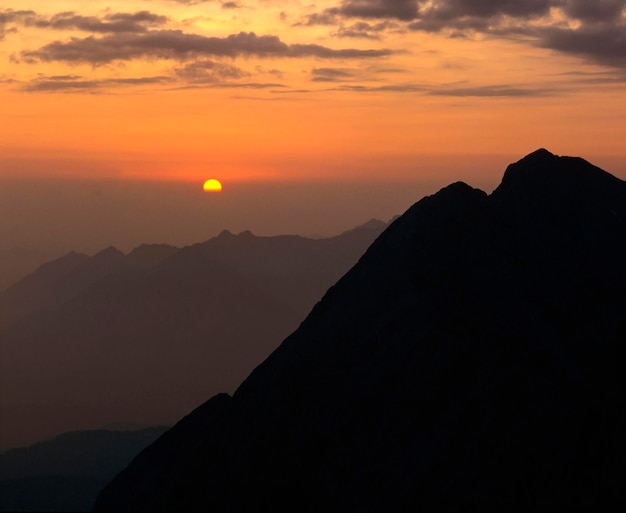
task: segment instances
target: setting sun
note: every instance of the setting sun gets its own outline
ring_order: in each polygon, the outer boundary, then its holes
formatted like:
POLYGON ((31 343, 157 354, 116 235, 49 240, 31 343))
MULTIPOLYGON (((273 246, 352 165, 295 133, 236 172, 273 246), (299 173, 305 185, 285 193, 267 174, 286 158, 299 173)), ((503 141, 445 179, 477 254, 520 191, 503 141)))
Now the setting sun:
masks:
POLYGON ((209 179, 204 182, 203 186, 203 190, 206 192, 221 192, 222 188, 222 184, 216 179, 209 179))

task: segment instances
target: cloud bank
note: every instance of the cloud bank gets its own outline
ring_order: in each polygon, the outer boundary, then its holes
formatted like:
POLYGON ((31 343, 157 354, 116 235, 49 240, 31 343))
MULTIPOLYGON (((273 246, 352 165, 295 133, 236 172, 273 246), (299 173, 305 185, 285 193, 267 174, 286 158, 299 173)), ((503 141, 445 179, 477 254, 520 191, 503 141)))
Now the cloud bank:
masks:
POLYGON ((337 26, 336 35, 340 37, 378 37, 388 28, 380 25, 381 31, 372 30, 372 20, 403 22, 408 31, 447 32, 454 36, 470 32, 482 33, 487 36, 509 38, 522 36, 535 45, 582 57, 597 63, 618 67, 626 67, 626 0, 393 0, 343 0, 335 7, 308 15, 300 24, 305 25, 322 25, 337 26), (350 21, 362 20, 350 25, 345 24, 350 21))

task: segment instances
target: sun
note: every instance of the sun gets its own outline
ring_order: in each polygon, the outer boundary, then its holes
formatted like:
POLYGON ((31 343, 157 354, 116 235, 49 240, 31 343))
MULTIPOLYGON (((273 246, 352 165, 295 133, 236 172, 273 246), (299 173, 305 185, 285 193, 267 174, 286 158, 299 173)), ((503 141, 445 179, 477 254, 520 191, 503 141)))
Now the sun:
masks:
POLYGON ((204 182, 203 186, 203 190, 206 192, 218 192, 222 191, 222 184, 216 179, 209 179, 204 182))

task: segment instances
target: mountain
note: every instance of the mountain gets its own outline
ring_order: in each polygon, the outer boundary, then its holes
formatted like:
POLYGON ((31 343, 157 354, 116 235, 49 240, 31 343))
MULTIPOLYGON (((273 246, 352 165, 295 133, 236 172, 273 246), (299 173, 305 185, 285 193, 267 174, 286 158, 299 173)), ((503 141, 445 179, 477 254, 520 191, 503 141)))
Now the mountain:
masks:
POLYGON ((32 273, 44 262, 47 262, 56 256, 53 251, 44 249, 37 249, 21 246, 16 246, 4 247, 0 246, 0 291, 5 289, 32 273))
POLYGON ((89 261, 89 256, 72 251, 61 258, 45 263, 34 272, 23 279, 19 283, 0 293, 0 328, 10 324, 41 308, 62 300, 67 297, 62 282, 65 277, 82 264, 89 261))
POLYGON ((30 444, 66 431, 96 429, 109 423, 169 424, 220 390, 231 390, 296 327, 323 293, 353 265, 385 225, 371 223, 332 238, 316 240, 296 236, 258 237, 247 231, 237 235, 225 231, 213 239, 183 248, 161 245, 143 245, 126 255, 110 247, 91 257, 72 253, 46 265, 0 294, 0 306, 3 322, 0 326, 0 387, 0 439, 5 448, 30 444))
POLYGON ((151 443, 168 428, 162 427, 153 427, 134 431, 84 431, 65 433, 53 439, 29 447, 10 450, 0 455, 0 511, 87 511, 91 508, 99 490, 118 472, 122 469, 144 448, 151 443))
POLYGON ((499 187, 491 195, 457 182, 418 202, 386 229, 360 260, 325 296, 300 326, 241 385, 232 396, 220 393, 192 412, 138 456, 100 494, 95 511, 315 511, 360 512, 442 510, 610 510, 623 503, 624 419, 621 350, 626 332, 626 183, 581 159, 555 156, 542 148, 508 167, 499 187))

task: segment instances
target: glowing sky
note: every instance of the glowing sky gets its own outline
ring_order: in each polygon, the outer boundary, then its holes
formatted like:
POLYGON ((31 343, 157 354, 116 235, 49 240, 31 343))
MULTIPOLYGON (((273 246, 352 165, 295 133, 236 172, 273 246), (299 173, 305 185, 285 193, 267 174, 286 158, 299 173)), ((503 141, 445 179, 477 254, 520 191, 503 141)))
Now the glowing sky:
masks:
POLYGON ((403 179, 414 172, 427 172, 427 163, 456 158, 454 166, 474 156, 506 155, 516 159, 541 146, 559 154, 581 155, 609 168, 626 156, 626 0, 234 0, 134 0, 84 1, 4 0, 0 9, 0 177, 160 178, 201 180, 216 174, 222 181, 253 179, 370 178, 384 172, 385 179, 403 179))

